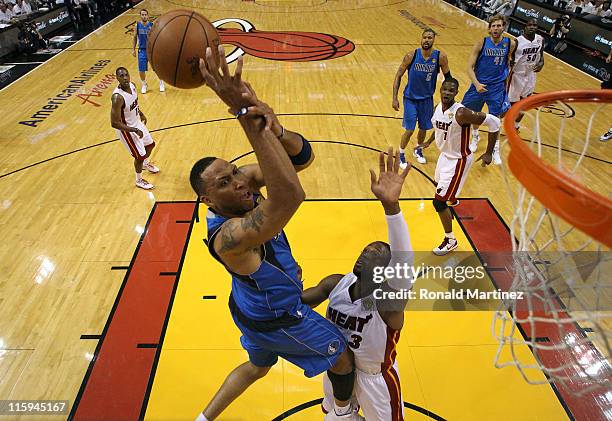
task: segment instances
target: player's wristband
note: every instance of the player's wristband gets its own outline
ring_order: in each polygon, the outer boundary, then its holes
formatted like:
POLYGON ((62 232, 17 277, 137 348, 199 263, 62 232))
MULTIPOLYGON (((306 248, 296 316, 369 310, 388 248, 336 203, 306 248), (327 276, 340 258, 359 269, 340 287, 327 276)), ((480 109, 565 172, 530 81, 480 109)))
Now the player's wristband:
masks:
POLYGON ((236 119, 240 118, 242 116, 246 115, 248 113, 248 109, 246 107, 242 107, 235 115, 236 119))

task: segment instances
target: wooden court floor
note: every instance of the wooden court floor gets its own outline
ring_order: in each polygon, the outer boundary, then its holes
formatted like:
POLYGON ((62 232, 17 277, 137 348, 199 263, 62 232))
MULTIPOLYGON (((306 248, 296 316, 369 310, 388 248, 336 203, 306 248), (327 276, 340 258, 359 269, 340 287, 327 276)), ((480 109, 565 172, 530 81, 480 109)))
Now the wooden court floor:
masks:
MULTIPOLYGON (((252 163, 249 144, 222 104, 205 88, 183 91, 168 87, 165 93, 156 92, 156 77, 148 72, 150 92, 138 98, 157 146, 153 159, 162 171, 146 177, 157 186, 151 193, 134 188, 131 159, 118 141, 109 121, 114 69, 125 65, 138 86, 137 64, 131 53, 131 29, 138 18, 136 10, 128 11, 0 92, 0 227, 3 240, 0 249, 0 399, 61 399, 93 412, 72 411, 74 419, 192 419, 200 411, 225 374, 244 357, 226 307, 229 279, 209 258, 202 243, 203 226, 195 221, 188 173, 194 161, 208 154, 252 163), (99 376, 98 390, 112 390, 116 358, 130 360, 132 367, 148 369, 144 383, 129 389, 139 400, 105 401, 85 390, 99 376), (129 416, 114 418, 129 401, 129 416), (67 89, 75 90, 66 98, 59 96, 67 89)), ((439 33, 435 45, 448 54, 452 73, 461 82, 459 100, 469 83, 465 68, 471 45, 486 33, 486 24, 438 0, 382 1, 191 1, 145 0, 142 4, 154 17, 176 8, 193 8, 213 20, 242 19, 261 31, 299 31, 334 35, 353 42, 355 50, 339 58, 300 62, 245 56, 245 77, 280 116, 282 124, 314 141, 316 161, 301 177, 309 200, 287 229, 298 257, 305 261, 305 283, 310 286, 326 273, 348 270, 357 250, 372 238, 385 238, 384 224, 369 191, 368 168, 376 166, 377 151, 400 142, 402 114, 390 108, 393 76, 405 53, 418 47, 422 28, 430 25, 439 33)), ((526 386, 514 370, 492 368, 495 342, 491 335, 489 312, 411 311, 399 345, 399 360, 408 420, 440 417, 449 420, 521 419, 554 420, 570 418, 551 386, 526 386)), ((321 397, 318 379, 306 380, 294 367, 280 362, 271 374, 230 408, 226 419, 271 419, 321 397)), ((415 165, 404 190, 404 209, 416 248, 427 252, 441 240, 442 231, 428 199, 432 197, 436 152, 433 147, 426 151, 427 165, 415 165)), ((462 194, 465 199, 456 212, 496 212, 508 223, 512 210, 499 167, 474 167, 462 194)), ((598 89, 598 81, 547 55, 545 67, 538 77, 537 91, 564 89, 598 89)), ((608 144, 592 141, 579 176, 590 187, 608 196, 611 155, 608 144)), ((566 130, 567 149, 579 150, 592 106, 578 107, 566 130)), ((459 232, 462 251, 478 248, 477 239, 491 233, 489 224, 467 224, 459 232)), ((543 135, 555 143, 559 117, 553 111, 542 117, 543 135)), ((316 403, 290 414, 286 419, 321 419, 316 403)), ((593 140, 608 129, 610 123, 602 117, 593 122, 593 140)), ((588 411, 574 418, 590 419, 588 411)), ((524 137, 533 133, 527 122, 524 137)))

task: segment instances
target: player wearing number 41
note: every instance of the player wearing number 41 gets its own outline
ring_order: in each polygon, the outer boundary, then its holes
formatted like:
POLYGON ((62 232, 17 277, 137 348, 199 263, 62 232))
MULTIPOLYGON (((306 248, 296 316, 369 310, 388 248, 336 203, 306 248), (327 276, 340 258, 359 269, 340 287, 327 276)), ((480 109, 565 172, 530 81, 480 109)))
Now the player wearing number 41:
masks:
MULTIPOLYGON (((515 55, 514 66, 510 75, 510 80, 508 96, 511 105, 533 94, 536 83, 536 73, 542 70, 544 63, 544 56, 543 51, 544 45, 544 41, 542 36, 536 33, 538 27, 536 19, 530 19, 527 23, 522 34, 517 39, 517 46, 515 55)), ((523 114, 521 114, 515 123, 515 127, 519 129, 523 114)))
MULTIPOLYGON (((133 56, 138 58, 138 65, 141 82, 141 93, 146 94, 148 87, 146 80, 146 72, 148 68, 147 47, 148 35, 154 23, 148 21, 148 11, 143 8, 140 12, 141 21, 136 23, 133 40, 133 56), (137 48, 137 43, 138 45, 138 51, 137 48)), ((160 92, 164 92, 165 90, 164 82, 160 79, 159 84, 159 88, 160 92)))
POLYGON ((437 255, 444 255, 457 248, 458 244, 452 229, 452 216, 448 205, 456 206, 459 202, 456 198, 460 193, 474 159, 471 149, 469 148, 470 126, 486 125, 489 129, 487 150, 478 159, 485 166, 491 163, 494 149, 498 139, 500 124, 500 119, 493 115, 480 112, 475 112, 467 108, 463 104, 455 102, 455 97, 458 93, 459 83, 455 78, 444 80, 440 90, 441 102, 436 108, 432 121, 434 128, 434 132, 423 147, 427 147, 435 140, 440 152, 435 172, 436 190, 433 205, 439 216, 446 235, 441 244, 432 251, 437 255))
POLYGON ((155 143, 145 125, 147 119, 138 106, 138 99, 136 86, 130 82, 130 76, 127 70, 123 66, 116 69, 116 75, 119 85, 114 91, 111 99, 112 103, 111 114, 111 125, 116 131, 118 137, 134 158, 134 166, 136 174, 136 186, 146 190, 151 190, 155 186, 143 179, 141 174, 143 168, 152 173, 158 173, 159 169, 149 161, 149 157, 153 148, 155 147, 155 143))
MULTIPOLYGON (((467 72, 472 82, 462 101, 464 106, 474 111, 481 111, 486 102, 489 113, 501 118, 510 107, 506 90, 506 81, 509 74, 510 63, 516 47, 516 41, 503 36, 506 19, 503 15, 494 15, 489 20, 489 36, 477 42, 474 46, 468 62, 467 72)), ((479 138, 478 128, 473 128, 472 133, 472 142, 470 146, 472 153, 476 151, 479 138)), ((493 152, 493 162, 496 166, 501 164, 501 157, 497 143, 493 152)))
MULTIPOLYGON (((352 271, 345 275, 337 274, 327 276, 315 287, 307 289, 302 293, 302 302, 314 307, 328 299, 327 318, 337 325, 353 351, 356 369, 354 395, 363 412, 366 420, 387 421, 403 421, 403 403, 395 349, 403 326, 406 298, 395 300, 386 299, 379 294, 411 290, 413 283, 410 277, 396 278, 388 276, 383 284, 375 282, 376 268, 387 268, 412 266, 414 258, 408 228, 400 208, 399 199, 404 182, 410 168, 409 164, 400 173, 400 156, 389 147, 386 163, 383 152, 379 158, 380 172, 378 178, 371 169, 371 189, 383 207, 387 223, 389 244, 379 241, 367 245, 358 258, 352 271)), ((333 404, 333 396, 329 379, 324 376, 324 389, 325 395, 322 405, 324 412, 330 411, 333 404)))
POLYGON ((421 48, 408 52, 405 56, 396 74, 394 81, 392 107, 399 112, 398 91, 403 74, 408 70, 408 79, 403 96, 404 115, 402 125, 405 130, 402 135, 399 149, 402 169, 407 166, 404 149, 407 145, 414 131, 418 119, 419 129, 417 136, 417 144, 413 153, 418 163, 425 164, 426 160, 422 153, 421 146, 426 137, 426 131, 431 129, 431 118, 434 110, 433 95, 435 91, 438 72, 441 68, 445 78, 451 77, 446 54, 438 50, 433 49, 435 38, 435 32, 431 29, 425 29, 422 34, 421 48))

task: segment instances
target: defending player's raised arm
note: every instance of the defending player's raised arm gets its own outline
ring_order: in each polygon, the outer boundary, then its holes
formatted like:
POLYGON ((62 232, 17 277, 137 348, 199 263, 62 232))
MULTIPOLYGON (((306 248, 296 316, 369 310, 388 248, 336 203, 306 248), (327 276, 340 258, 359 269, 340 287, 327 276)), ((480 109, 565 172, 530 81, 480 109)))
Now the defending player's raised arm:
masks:
POLYGON ((413 50, 405 55, 403 60, 398 69, 396 73, 393 85, 392 106, 396 111, 399 111, 399 102, 397 98, 401 81, 401 79, 413 60, 414 54, 413 50))
POLYGON ((321 280, 317 286, 305 289, 302 293, 301 299, 303 303, 313 308, 316 307, 329 298, 332 291, 344 275, 339 274, 332 274, 321 280))
MULTIPOLYGON (((371 190, 381 203, 385 212, 388 231, 388 237, 391 254, 391 259, 386 269, 413 265, 414 256, 407 225, 399 205, 399 200, 404 182, 410 169, 410 165, 400 174, 399 169, 399 151, 394 156, 393 151, 390 147, 386 161, 382 152, 379 158, 379 165, 380 171, 377 178, 374 171, 370 169, 371 177, 371 190)), ((403 325, 403 313, 407 300, 403 299, 388 300, 384 298, 377 303, 380 315, 388 326, 394 329, 401 329, 403 325)), ((401 276, 403 271, 392 271, 394 275, 385 277, 385 281, 380 288, 385 293, 411 290, 413 283, 411 277, 401 276)))
POLYGON ((484 38, 475 44, 470 55, 468 59, 467 69, 466 69, 469 77, 478 92, 486 92, 486 85, 481 84, 478 80, 475 73, 475 65, 481 50, 482 50, 484 42, 484 38))
POLYGON ((501 120, 495 116, 481 112, 475 112, 465 107, 462 107, 457 110, 455 118, 458 124, 463 125, 486 125, 489 130, 487 148, 485 153, 477 159, 482 161, 482 166, 490 165, 492 158, 492 154, 499 135, 499 131, 501 124, 501 120))
POLYGON ((112 95, 111 102, 112 102, 111 113, 111 126, 116 129, 122 131, 135 132, 139 137, 143 137, 143 133, 138 129, 134 127, 131 127, 122 122, 121 115, 121 109, 124 104, 124 98, 119 94, 116 93, 112 95))
POLYGON ((231 76, 225 57, 223 47, 219 46, 220 73, 209 47, 206 52, 206 63, 200 61, 200 69, 209 87, 230 107, 230 111, 236 115, 257 157, 267 188, 268 198, 243 217, 231 219, 224 223, 215 239, 214 247, 216 252, 227 259, 240 259, 241 254, 270 240, 283 229, 306 196, 287 153, 270 129, 270 125, 260 115, 248 115, 248 107, 258 105, 243 94, 247 93, 246 86, 242 81, 242 58, 239 58, 235 73, 231 76))

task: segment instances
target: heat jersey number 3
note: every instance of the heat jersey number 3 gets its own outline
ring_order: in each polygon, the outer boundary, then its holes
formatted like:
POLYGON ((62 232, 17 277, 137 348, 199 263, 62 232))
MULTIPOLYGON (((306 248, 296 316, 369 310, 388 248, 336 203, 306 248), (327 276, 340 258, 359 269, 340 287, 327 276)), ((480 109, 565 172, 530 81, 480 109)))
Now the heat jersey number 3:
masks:
POLYGON ((361 336, 356 334, 352 334, 350 338, 351 338, 351 342, 348 343, 350 347, 354 349, 358 349, 362 340, 362 338, 361 336))

